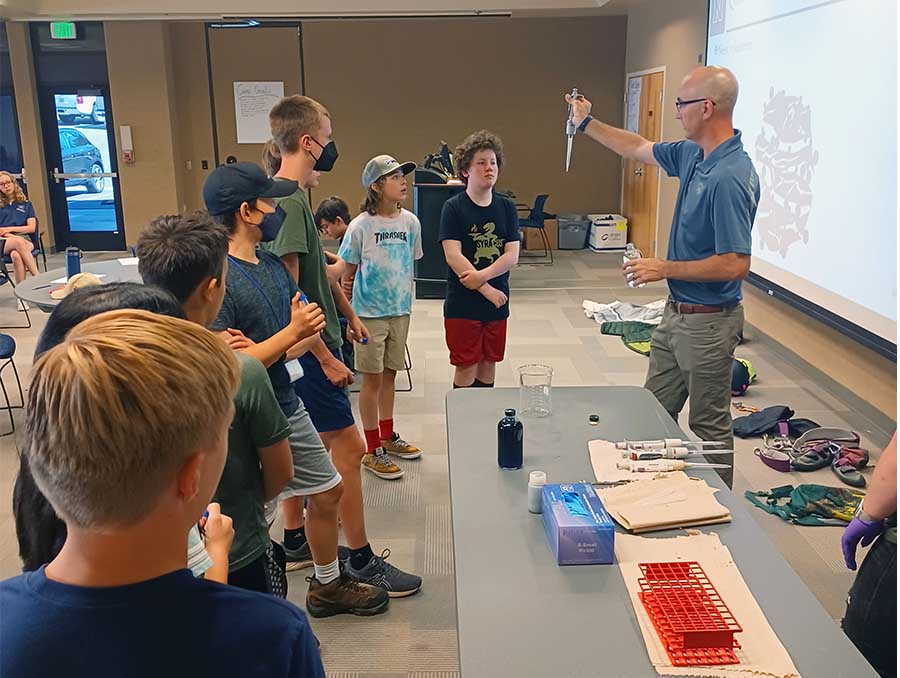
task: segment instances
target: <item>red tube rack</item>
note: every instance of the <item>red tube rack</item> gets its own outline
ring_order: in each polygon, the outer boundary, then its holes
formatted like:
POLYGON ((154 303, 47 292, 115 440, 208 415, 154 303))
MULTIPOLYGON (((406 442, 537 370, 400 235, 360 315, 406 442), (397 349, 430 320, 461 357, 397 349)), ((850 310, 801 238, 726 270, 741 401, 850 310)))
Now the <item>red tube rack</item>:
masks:
POLYGON ((741 663, 734 651, 734 647, 741 647, 733 635, 742 629, 697 561, 675 562, 638 563, 642 576, 638 581, 641 590, 639 596, 674 666, 719 665, 741 663))

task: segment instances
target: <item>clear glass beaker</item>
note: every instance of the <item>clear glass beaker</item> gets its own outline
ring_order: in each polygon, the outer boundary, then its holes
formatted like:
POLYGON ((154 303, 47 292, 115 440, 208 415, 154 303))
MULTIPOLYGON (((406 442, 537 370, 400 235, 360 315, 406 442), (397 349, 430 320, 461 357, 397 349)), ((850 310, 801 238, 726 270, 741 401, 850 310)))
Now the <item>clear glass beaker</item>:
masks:
POLYGON ((527 364, 518 367, 520 390, 520 407, 519 411, 522 416, 533 417, 542 417, 549 416, 552 411, 552 403, 551 396, 553 368, 543 364, 527 364))

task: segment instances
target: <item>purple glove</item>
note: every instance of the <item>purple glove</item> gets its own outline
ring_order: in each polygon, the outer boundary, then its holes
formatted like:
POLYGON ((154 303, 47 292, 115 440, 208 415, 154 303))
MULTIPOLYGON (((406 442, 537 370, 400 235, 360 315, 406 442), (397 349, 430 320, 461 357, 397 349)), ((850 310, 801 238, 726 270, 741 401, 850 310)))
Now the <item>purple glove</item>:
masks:
POLYGON ((882 521, 869 522, 862 520, 855 516, 843 533, 841 541, 843 554, 847 568, 853 571, 857 570, 856 555, 857 546, 860 542, 863 547, 869 546, 884 530, 884 526, 882 521))

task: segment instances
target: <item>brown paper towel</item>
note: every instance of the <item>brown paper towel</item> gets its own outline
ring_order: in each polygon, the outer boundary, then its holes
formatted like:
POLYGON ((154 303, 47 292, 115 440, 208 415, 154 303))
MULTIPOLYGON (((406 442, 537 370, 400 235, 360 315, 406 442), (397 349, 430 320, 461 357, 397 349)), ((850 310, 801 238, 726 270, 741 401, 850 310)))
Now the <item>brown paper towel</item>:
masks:
POLYGON ((636 613, 650 660, 660 675, 711 678, 801 678, 784 646, 779 641, 742 577, 729 552, 716 535, 694 532, 690 535, 664 539, 648 538, 624 534, 616 536, 615 550, 618 563, 636 613), (672 665, 660 640, 638 596, 639 562, 664 562, 669 561, 698 561, 743 629, 736 637, 742 648, 735 650, 741 664, 709 667, 676 667, 672 665))
POLYGON ((688 477, 684 472, 670 472, 654 478, 640 480, 616 487, 597 488, 597 493, 609 513, 620 525, 636 533, 675 528, 730 522, 731 512, 715 499, 716 490, 701 479, 688 477))

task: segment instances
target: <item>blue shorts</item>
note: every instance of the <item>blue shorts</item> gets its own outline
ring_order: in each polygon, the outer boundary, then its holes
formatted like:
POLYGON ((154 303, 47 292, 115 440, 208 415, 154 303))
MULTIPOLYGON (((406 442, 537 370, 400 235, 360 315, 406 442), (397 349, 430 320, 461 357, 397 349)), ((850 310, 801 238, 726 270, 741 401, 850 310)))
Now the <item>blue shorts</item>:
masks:
MULTIPOLYGON (((341 430, 355 425, 349 397, 349 387, 340 388, 333 385, 324 373, 318 360, 312 352, 308 352, 299 358, 305 375, 294 383, 295 392, 303 402, 317 432, 321 433, 341 430)), ((332 349, 332 353, 338 361, 343 362, 339 351, 332 349)))

